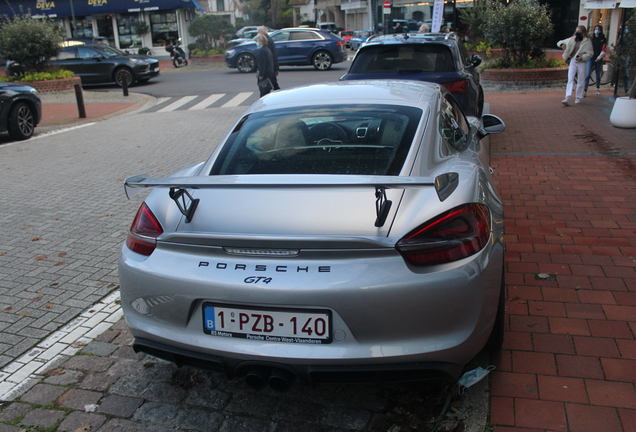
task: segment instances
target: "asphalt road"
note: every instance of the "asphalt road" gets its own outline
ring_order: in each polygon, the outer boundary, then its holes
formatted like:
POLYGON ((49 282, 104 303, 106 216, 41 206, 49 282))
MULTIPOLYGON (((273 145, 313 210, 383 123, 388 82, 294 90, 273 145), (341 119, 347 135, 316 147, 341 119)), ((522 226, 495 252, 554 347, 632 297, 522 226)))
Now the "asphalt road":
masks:
MULTIPOLYGON (((147 94, 157 97, 176 97, 190 95, 200 95, 222 93, 233 90, 240 91, 257 91, 255 73, 244 74, 235 69, 230 69, 223 66, 219 69, 190 72, 193 68, 188 67, 161 73, 158 77, 152 79, 146 83, 132 87, 131 91, 147 94)), ((347 61, 332 66, 331 70, 323 71, 316 71, 313 66, 293 67, 282 67, 278 78, 279 84, 282 89, 313 83, 336 81, 349 70, 351 62, 347 61)), ((121 92, 113 83, 108 85, 84 85, 85 89, 89 91, 99 90, 121 92)))

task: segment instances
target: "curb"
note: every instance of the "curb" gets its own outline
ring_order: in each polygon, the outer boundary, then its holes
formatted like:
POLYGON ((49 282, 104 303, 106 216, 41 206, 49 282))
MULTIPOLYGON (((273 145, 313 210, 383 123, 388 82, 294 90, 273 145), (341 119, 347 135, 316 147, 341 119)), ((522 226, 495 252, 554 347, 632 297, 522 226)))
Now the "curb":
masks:
MULTIPOLYGON (((122 115, 138 111, 152 107, 157 103, 157 99, 152 96, 140 93, 130 93, 130 95, 138 98, 138 101, 134 105, 115 112, 98 117, 92 118, 78 119, 71 121, 56 123, 51 123, 37 126, 35 137, 61 129, 62 127, 66 128, 110 119, 122 115)), ((96 103, 94 102, 88 102, 87 104, 96 103)))

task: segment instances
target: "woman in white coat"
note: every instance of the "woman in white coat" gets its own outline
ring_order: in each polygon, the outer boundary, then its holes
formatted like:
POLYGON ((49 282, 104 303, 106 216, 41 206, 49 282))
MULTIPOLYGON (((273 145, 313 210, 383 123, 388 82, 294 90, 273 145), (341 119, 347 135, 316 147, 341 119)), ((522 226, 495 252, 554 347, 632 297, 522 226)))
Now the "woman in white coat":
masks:
POLYGON ((587 36, 587 29, 583 26, 577 26, 574 36, 558 42, 557 46, 564 49, 563 56, 564 61, 569 64, 568 79, 565 98, 562 102, 565 107, 569 105, 569 99, 572 94, 575 78, 578 74, 575 103, 578 104, 584 96, 585 80, 587 73, 587 61, 594 55, 593 47, 591 41, 587 36))

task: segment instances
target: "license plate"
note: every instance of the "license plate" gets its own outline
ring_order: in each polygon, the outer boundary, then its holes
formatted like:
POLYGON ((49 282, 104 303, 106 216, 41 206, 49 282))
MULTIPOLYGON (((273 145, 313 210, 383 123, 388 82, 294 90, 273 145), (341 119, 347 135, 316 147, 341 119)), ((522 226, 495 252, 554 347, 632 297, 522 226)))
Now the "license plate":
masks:
POLYGON ((236 337, 262 341, 311 344, 324 344, 331 343, 331 316, 329 311, 309 310, 266 309, 243 307, 205 303, 203 307, 204 333, 216 336, 227 337, 236 337))

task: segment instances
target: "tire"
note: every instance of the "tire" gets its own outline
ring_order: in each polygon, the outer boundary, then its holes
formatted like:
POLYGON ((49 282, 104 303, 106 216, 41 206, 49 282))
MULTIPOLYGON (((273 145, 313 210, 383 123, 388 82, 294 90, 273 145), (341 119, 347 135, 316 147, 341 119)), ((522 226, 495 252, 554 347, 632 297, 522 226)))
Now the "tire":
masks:
POLYGON ((502 278, 497 312, 494 325, 490 336, 486 344, 485 349, 490 352, 498 352, 502 347, 504 338, 505 322, 505 272, 502 268, 502 278))
POLYGON ((33 135, 36 124, 36 120, 31 108, 27 103, 19 102, 12 107, 9 115, 8 128, 9 135, 15 140, 25 140, 29 138, 33 135))
POLYGON ((135 79, 133 72, 127 68, 117 68, 114 73, 114 78, 115 82, 119 87, 123 87, 123 82, 122 75, 127 82, 127 87, 130 87, 134 85, 135 79))
POLYGON ((331 55, 326 51, 317 51, 312 57, 312 64, 316 70, 329 70, 333 64, 333 60, 331 55))
POLYGON ((242 73, 251 73, 256 71, 256 59, 250 54, 244 53, 240 54, 236 61, 237 69, 242 73))

